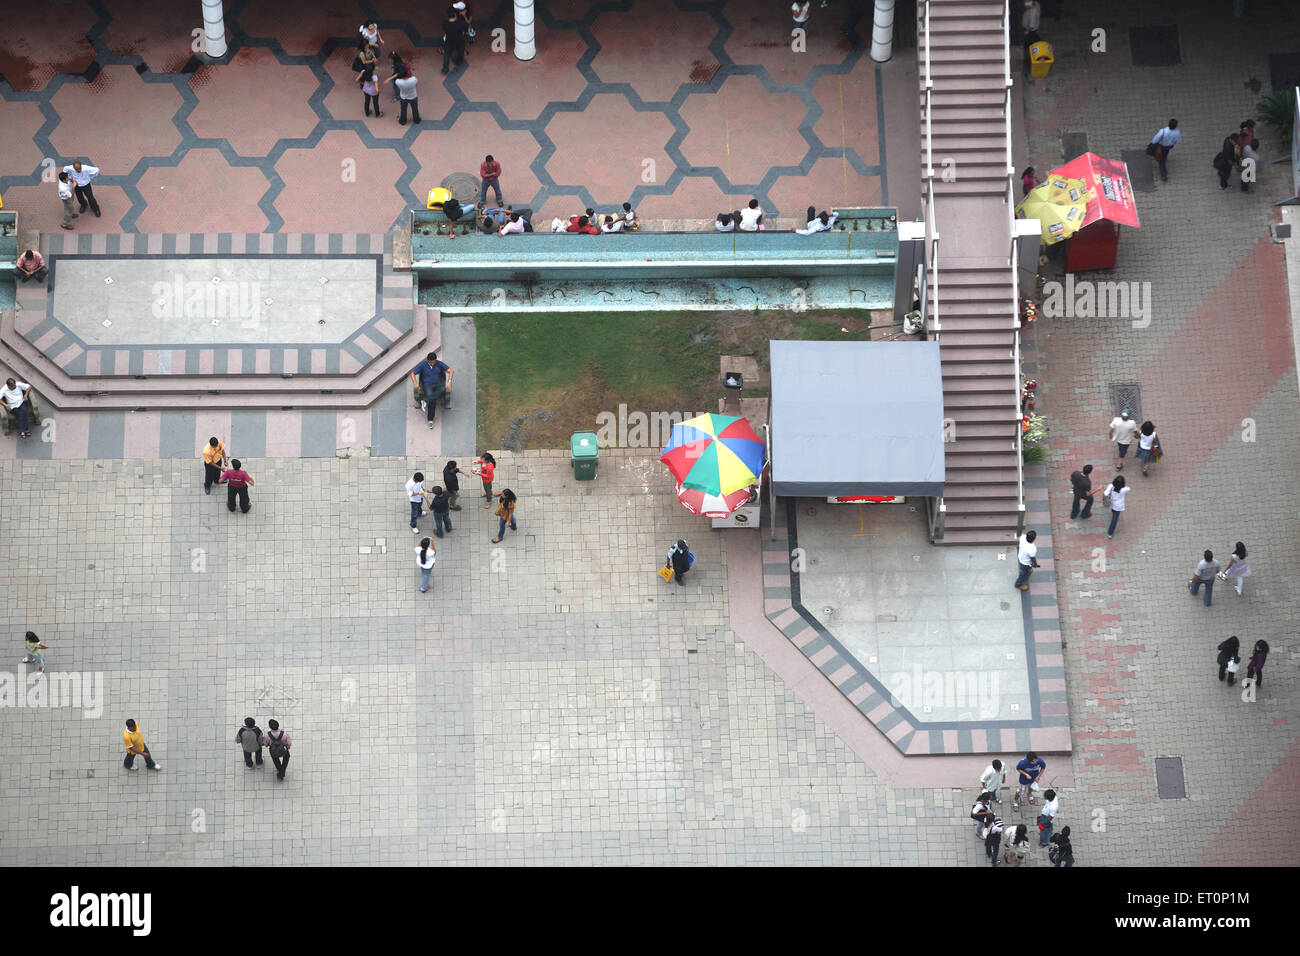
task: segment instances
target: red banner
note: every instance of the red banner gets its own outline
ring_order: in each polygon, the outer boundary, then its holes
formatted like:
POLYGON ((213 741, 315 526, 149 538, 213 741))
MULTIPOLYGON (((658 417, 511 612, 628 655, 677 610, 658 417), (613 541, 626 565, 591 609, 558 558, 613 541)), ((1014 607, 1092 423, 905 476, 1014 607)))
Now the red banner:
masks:
POLYGON ((1091 153, 1085 153, 1072 161, 1052 171, 1051 175, 1083 180, 1089 191, 1089 197, 1083 225, 1087 226, 1101 219, 1138 228, 1140 224, 1136 208, 1135 199, 1125 163, 1103 158, 1091 153))

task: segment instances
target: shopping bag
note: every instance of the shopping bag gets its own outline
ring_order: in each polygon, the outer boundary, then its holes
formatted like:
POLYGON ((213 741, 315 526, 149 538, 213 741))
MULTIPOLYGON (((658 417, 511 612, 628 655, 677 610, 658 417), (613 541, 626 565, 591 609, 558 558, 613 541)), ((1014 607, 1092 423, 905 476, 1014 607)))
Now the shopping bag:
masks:
POLYGON ((671 567, 661 567, 658 571, 658 576, 664 580, 666 584, 672 581, 674 571, 671 567))

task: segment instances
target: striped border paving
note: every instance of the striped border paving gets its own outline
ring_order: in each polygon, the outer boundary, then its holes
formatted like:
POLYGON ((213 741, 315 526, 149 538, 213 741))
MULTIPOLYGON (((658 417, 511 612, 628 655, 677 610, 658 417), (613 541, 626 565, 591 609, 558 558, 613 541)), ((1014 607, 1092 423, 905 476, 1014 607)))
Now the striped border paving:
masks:
POLYGON ((1021 721, 922 722, 895 700, 883 683, 844 648, 831 631, 798 601, 798 574, 790 557, 797 546, 797 499, 786 499, 784 508, 777 506, 777 539, 763 538, 763 587, 765 615, 852 704, 905 755, 1011 753, 1032 750, 1042 753, 1070 752, 1071 741, 1049 516, 1045 464, 1026 465, 1027 522, 1038 530, 1038 555, 1041 566, 1032 576, 1029 592, 1021 592, 1032 715, 1021 721))
POLYGON ((21 319, 15 325, 21 335, 67 374, 76 377, 187 375, 233 376, 254 374, 308 376, 356 373, 382 354, 414 327, 415 279, 412 273, 393 271, 392 234, 219 234, 169 234, 51 235, 42 238, 41 247, 51 270, 47 283, 38 287, 24 284, 15 297, 21 319), (339 343, 327 345, 288 342, 194 346, 184 343, 102 346, 88 345, 53 314, 53 290, 60 260, 100 258, 167 259, 237 258, 312 259, 374 258, 376 266, 375 313, 339 343))

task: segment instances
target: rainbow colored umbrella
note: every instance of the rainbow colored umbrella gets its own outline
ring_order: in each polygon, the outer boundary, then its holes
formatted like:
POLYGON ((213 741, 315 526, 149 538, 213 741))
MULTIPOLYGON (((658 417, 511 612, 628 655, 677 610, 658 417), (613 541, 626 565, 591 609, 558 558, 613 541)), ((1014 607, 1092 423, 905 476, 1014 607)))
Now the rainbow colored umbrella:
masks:
POLYGON ((685 488, 679 482, 675 489, 680 503, 693 514, 709 518, 726 518, 742 507, 749 503, 750 496, 749 488, 742 488, 725 496, 709 494, 702 491, 685 488))
POLYGON ((759 480, 765 460, 765 446, 746 419, 716 414, 705 414, 673 426, 668 444, 660 458, 678 482, 678 497, 688 509, 697 514, 709 514, 729 505, 736 494, 743 493, 737 502, 723 516, 732 512, 748 499, 747 489, 759 480))

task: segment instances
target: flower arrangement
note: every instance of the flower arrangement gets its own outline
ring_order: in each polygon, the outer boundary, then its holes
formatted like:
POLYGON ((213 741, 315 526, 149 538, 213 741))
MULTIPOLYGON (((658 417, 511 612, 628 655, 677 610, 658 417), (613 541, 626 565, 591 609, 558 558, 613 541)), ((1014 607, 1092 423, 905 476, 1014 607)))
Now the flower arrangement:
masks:
POLYGON ((1045 417, 1037 414, 1024 414, 1022 418, 1022 444, 1037 444, 1045 440, 1049 430, 1045 417))
POLYGON ((906 334, 917 334, 922 330, 923 324, 921 314, 919 310, 914 310, 905 314, 903 318, 903 329, 906 334))
POLYGON ((1034 380, 1028 380, 1023 384, 1021 395, 1021 406, 1022 410, 1028 412, 1034 410, 1036 403, 1036 390, 1038 383, 1034 380))
POLYGON ((1022 325, 1034 322, 1037 318, 1039 309, 1037 305, 1032 300, 1026 299, 1021 299, 1021 319, 1022 325))

